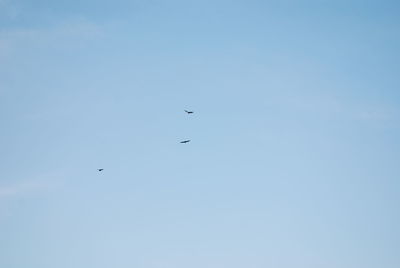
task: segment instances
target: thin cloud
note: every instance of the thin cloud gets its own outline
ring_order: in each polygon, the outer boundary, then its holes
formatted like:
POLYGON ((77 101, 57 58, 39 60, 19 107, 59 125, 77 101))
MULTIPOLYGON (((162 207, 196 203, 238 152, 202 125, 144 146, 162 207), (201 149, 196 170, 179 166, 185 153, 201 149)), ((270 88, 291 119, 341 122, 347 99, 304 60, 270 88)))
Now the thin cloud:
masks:
POLYGON ((88 38, 100 36, 103 32, 98 25, 87 20, 82 19, 82 20, 67 21, 54 25, 46 27, 38 28, 14 28, 4 29, 0 31, 0 40, 8 40, 6 39, 14 40, 29 39, 34 40, 39 38, 39 40, 48 39, 58 38, 62 37, 73 38, 88 38))
POLYGON ((53 181, 43 181, 37 180, 35 181, 26 181, 9 185, 0 185, 0 199, 5 198, 20 197, 29 195, 48 191, 56 186, 56 183, 53 181))
POLYGON ((26 46, 35 47, 50 47, 69 48, 78 45, 78 46, 86 43, 92 40, 102 37, 104 34, 103 28, 94 23, 84 19, 67 21, 53 25, 40 28, 11 28, 0 30, 0 56, 5 56, 10 55, 14 52, 18 52, 22 47, 22 52, 26 46))
POLYGON ((324 116, 341 118, 351 120, 370 122, 386 122, 399 117, 399 111, 394 107, 386 103, 372 102, 364 102, 352 100, 345 100, 330 96, 315 96, 313 97, 300 97, 289 99, 287 101, 288 105, 298 110, 324 116))
POLYGON ((17 5, 9 0, 0 0, 0 18, 3 18, 12 20, 17 18, 21 12, 21 8, 17 5))

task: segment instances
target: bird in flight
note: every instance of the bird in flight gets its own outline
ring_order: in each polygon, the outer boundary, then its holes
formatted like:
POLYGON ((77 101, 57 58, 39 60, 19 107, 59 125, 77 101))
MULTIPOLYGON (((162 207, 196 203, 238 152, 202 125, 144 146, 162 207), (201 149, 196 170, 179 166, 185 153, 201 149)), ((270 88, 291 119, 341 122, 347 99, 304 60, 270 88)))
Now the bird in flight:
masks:
POLYGON ((179 142, 182 143, 184 143, 182 144, 190 142, 192 140, 186 140, 179 142))
POLYGON ((96 169, 100 172, 104 170, 105 169, 100 168, 102 169, 96 169))
POLYGON ((183 110, 188 114, 193 114, 194 112, 193 111, 183 110))

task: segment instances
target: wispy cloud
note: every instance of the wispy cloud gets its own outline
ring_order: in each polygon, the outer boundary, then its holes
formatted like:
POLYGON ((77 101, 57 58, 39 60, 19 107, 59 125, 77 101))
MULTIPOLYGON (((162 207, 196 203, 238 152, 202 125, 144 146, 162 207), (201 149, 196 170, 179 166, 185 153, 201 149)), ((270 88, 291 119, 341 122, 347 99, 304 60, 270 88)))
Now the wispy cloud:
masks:
POLYGON ((13 3, 9 0, 0 0, 0 18, 13 19, 17 18, 20 13, 21 10, 19 6, 14 2, 13 3))
POLYGON ((17 197, 21 197, 34 194, 46 192, 56 187, 58 183, 56 181, 44 180, 31 180, 29 181, 25 181, 17 183, 6 185, 0 185, 0 199, 7 198, 17 197))
POLYGON ((299 97, 288 99, 287 103, 294 108, 300 111, 309 112, 313 114, 318 114, 322 116, 342 118, 343 119, 360 121, 371 122, 386 122, 399 117, 399 111, 394 107, 386 103, 375 101, 361 101, 341 99, 337 97, 324 95, 325 96, 299 97))
POLYGON ((48 47, 55 48, 68 48, 84 44, 91 40, 99 38, 104 34, 102 27, 90 21, 83 19, 75 20, 66 21, 52 25, 38 28, 11 28, 0 30, 0 56, 5 56, 10 55, 14 52, 18 52, 21 47, 24 51, 25 46, 34 47, 40 47, 44 48, 48 47))
POLYGON ((21 40, 23 39, 32 41, 36 40, 51 39, 57 39, 61 37, 74 38, 91 38, 96 37, 102 34, 101 28, 96 24, 84 19, 68 21, 45 27, 37 28, 14 28, 4 29, 0 31, 0 40, 21 40))

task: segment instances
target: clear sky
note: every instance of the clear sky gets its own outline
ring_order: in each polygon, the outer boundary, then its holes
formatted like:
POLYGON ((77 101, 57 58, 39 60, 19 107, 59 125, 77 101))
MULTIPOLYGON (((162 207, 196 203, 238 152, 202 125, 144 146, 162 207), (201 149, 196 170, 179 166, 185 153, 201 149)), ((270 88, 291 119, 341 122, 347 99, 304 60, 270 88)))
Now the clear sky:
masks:
POLYGON ((243 268, 400 268, 400 82, 400 3, 388 0, 264 0, 149 0, 123 1, 87 0, 0 0, 0 267, 9 268, 243 268), (193 115, 185 114, 184 109, 196 111, 193 115), (183 139, 191 139, 191 143, 179 144, 183 139))

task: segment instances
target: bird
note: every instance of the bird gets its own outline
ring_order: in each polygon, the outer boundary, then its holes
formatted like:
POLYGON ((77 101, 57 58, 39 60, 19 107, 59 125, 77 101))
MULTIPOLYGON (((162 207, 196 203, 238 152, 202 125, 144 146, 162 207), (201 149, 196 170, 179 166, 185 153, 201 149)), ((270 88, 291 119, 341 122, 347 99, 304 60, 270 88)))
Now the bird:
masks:
POLYGON ((105 169, 100 168, 102 169, 96 169, 100 172, 104 170, 105 169))
POLYGON ((184 143, 182 144, 190 142, 192 140, 186 140, 179 142, 182 143, 184 143))
POLYGON ((193 114, 194 112, 193 111, 183 110, 188 114, 193 114))

